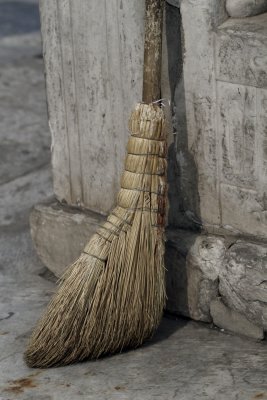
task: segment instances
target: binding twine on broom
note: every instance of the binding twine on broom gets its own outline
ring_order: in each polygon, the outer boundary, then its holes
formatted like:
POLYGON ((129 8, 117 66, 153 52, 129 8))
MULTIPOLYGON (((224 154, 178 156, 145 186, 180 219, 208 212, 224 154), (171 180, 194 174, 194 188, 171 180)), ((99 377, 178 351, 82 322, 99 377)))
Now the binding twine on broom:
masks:
POLYGON ((97 358, 103 354, 116 352, 129 347, 136 347, 152 335, 160 321, 165 303, 164 232, 167 185, 166 180, 166 123, 163 111, 157 103, 148 104, 138 103, 129 120, 130 137, 128 142, 125 169, 121 179, 121 187, 117 199, 117 205, 104 223, 93 236, 76 262, 68 268, 61 281, 59 288, 33 333, 25 354, 25 360, 29 366, 44 367, 67 364, 87 358, 97 358))

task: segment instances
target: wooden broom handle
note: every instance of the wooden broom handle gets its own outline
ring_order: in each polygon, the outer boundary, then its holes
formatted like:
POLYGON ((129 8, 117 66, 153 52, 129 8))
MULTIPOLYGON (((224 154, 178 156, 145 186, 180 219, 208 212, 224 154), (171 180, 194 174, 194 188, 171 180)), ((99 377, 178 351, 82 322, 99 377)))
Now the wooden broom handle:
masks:
POLYGON ((162 43, 163 8, 164 0, 146 0, 145 27, 144 57, 143 84, 143 103, 150 103, 160 99, 161 95, 161 77, 162 43))

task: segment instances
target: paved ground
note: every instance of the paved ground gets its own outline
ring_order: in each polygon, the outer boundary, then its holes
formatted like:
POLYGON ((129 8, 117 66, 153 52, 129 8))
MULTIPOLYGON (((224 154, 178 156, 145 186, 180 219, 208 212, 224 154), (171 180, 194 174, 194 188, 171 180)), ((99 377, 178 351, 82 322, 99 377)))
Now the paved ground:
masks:
POLYGON ((40 57, 40 40, 35 1, 0 1, 0 400, 39 400, 150 400, 154 399, 167 400, 238 400, 267 399, 267 343, 259 343, 231 336, 203 325, 183 320, 164 319, 155 338, 143 348, 93 362, 86 362, 68 367, 45 370, 31 370, 24 364, 22 356, 27 339, 34 324, 48 300, 55 286, 50 275, 37 258, 31 242, 28 221, 31 205, 52 196, 51 174, 49 164, 49 149, 50 141, 47 124, 42 61, 40 57), (19 18, 33 18, 28 24, 24 22, 16 23, 19 18))

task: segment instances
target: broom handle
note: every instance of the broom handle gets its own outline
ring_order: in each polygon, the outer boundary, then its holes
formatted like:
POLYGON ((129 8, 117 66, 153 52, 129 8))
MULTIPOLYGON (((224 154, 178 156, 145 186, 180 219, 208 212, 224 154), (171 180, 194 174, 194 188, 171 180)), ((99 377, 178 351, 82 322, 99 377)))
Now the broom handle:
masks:
POLYGON ((143 103, 150 103, 160 99, 161 93, 161 76, 162 42, 163 9, 164 0, 146 0, 145 27, 144 57, 143 84, 143 103))

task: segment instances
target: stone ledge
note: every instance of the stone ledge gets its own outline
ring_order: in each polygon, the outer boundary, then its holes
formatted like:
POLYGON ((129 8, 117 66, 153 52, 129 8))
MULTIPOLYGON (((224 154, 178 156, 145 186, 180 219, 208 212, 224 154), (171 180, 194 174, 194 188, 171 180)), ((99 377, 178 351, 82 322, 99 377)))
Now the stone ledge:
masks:
POLYGON ((57 277, 61 276, 67 266, 73 262, 80 254, 86 243, 97 229, 99 225, 105 218, 99 214, 91 212, 83 212, 80 210, 59 205, 56 201, 51 202, 53 203, 36 205, 31 213, 30 219, 31 233, 36 249, 37 253, 42 261, 57 277))

